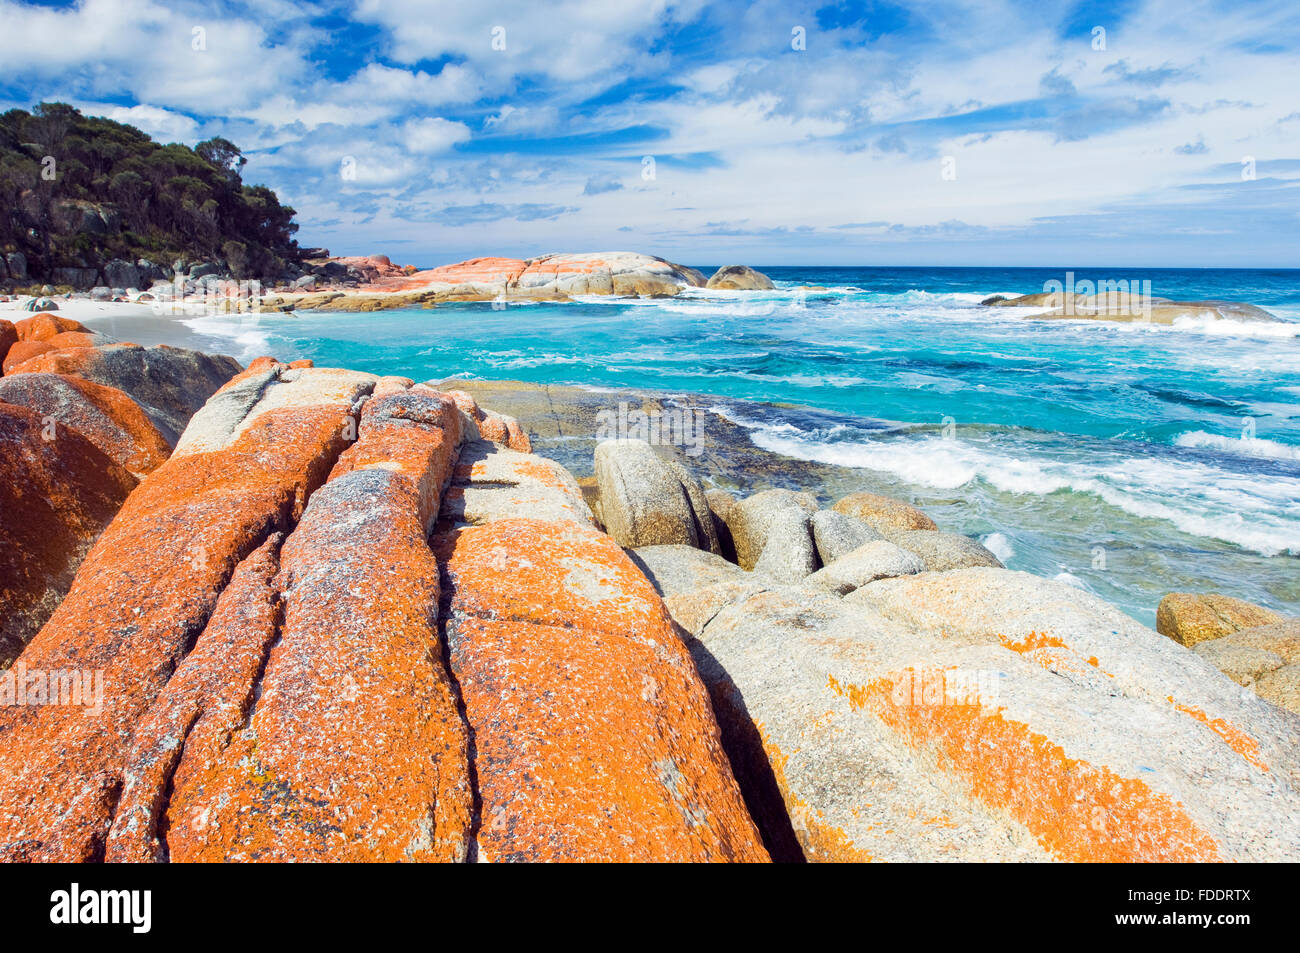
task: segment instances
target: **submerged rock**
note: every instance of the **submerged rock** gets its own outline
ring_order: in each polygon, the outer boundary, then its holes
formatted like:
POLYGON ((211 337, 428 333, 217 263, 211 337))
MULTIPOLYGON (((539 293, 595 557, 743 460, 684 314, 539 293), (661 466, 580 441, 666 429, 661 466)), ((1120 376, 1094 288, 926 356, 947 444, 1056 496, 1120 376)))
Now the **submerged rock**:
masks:
POLYGON ((1028 317, 1085 320, 1107 320, 1123 322, 1147 322, 1169 326, 1181 318, 1206 318, 1221 320, 1277 322, 1279 318, 1264 309, 1240 302, 1216 300, 1194 301, 1178 301, 1157 297, 1146 297, 1122 287, 1114 292, 1101 291, 1095 294, 1065 293, 1060 291, 1035 293, 1009 298, 995 296, 980 303, 996 307, 1033 308, 1037 311, 1028 317))

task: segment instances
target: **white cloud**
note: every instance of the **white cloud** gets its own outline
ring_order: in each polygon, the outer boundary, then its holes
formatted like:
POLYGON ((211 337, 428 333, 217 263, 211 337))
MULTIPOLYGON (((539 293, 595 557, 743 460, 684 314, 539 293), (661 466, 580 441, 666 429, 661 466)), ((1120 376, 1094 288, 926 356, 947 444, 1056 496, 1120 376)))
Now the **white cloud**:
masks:
POLYGON ((94 115, 101 115, 112 120, 135 126, 159 141, 166 142, 195 142, 200 127, 196 120, 185 114, 145 104, 126 107, 109 105, 83 104, 79 105, 82 111, 94 115))
POLYGON ((433 153, 445 151, 454 145, 470 139, 470 130, 463 123, 450 121, 440 118, 427 118, 410 121, 404 125, 402 136, 405 146, 409 151, 417 153, 433 153))

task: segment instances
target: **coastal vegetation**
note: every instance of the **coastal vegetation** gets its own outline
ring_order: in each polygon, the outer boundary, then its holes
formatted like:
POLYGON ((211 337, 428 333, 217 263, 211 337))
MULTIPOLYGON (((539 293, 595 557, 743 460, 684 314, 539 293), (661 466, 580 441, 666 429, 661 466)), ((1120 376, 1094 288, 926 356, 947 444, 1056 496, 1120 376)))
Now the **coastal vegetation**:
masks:
POLYGON ((163 277, 177 259, 215 261, 236 278, 276 277, 300 259, 293 208, 283 205, 271 188, 242 181, 246 160, 238 146, 222 138, 211 138, 191 147, 178 143, 160 144, 132 125, 85 115, 68 104, 52 102, 0 114, 0 244, 9 278, 87 284, 84 273, 94 269, 108 285, 116 282, 102 271, 115 260, 141 273, 141 282, 163 277))

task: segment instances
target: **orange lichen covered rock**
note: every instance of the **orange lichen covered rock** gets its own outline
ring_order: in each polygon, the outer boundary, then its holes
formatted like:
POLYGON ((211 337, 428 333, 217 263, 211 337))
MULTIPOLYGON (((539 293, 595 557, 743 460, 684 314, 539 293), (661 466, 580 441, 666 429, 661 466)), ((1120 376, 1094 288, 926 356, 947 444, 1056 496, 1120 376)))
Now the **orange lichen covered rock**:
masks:
POLYGON ((123 772, 122 792, 107 843, 105 859, 111 862, 170 861, 169 830, 179 831, 178 842, 185 843, 186 830, 204 831, 211 820, 211 807, 175 795, 190 791, 190 780, 197 768, 216 759, 245 724, 255 699, 255 687, 282 619, 279 594, 274 584, 284 534, 274 533, 236 568, 200 638, 135 729, 123 772))
POLYGON ((27 407, 43 417, 48 416, 79 432, 115 461, 137 477, 141 477, 155 469, 169 456, 171 449, 163 435, 136 403, 122 391, 70 376, 51 374, 21 374, 0 379, 0 400, 27 407))
POLYGON ((690 643, 748 802, 771 845, 795 842, 805 859, 1154 861, 1279 860, 1300 857, 1300 760, 1293 744, 1300 721, 1244 692, 1185 649, 1147 629, 1105 603, 1066 584, 983 566, 870 582, 843 599, 788 585, 742 595, 703 623, 690 643))
POLYGON ((213 393, 242 369, 233 358, 163 345, 147 348, 132 344, 107 344, 102 346, 69 348, 47 351, 6 369, 5 373, 55 373, 79 377, 123 391, 136 401, 151 418, 170 444, 174 444, 192 416, 213 393))
POLYGON ((498 257, 484 257, 442 266, 421 272, 417 272, 411 279, 421 279, 455 285, 460 284, 490 284, 503 283, 516 279, 528 264, 524 260, 498 257))
POLYGON ((0 368, 1 368, 10 348, 19 340, 15 325, 11 322, 4 319, 0 319, 0 368))
POLYGON ((107 343, 103 337, 93 332, 85 331, 69 331, 60 333, 44 340, 55 349, 66 349, 90 347, 95 347, 102 343, 107 343))
MULTIPOLYGON (((42 627, 70 587, 77 567, 92 543, 116 513, 137 480, 82 435, 40 412, 6 403, 0 397, 0 668, 5 668, 42 627)), ((16 709, 2 707, 0 717, 16 709)))
POLYGON ((361 440, 342 455, 331 476, 336 479, 351 471, 378 468, 403 474, 417 492, 417 517, 426 534, 438 514, 443 490, 451 479, 462 434, 461 417, 455 404, 449 397, 423 385, 375 395, 363 407, 360 428, 361 440))
POLYGON ((596 530, 568 521, 501 519, 482 526, 456 530, 441 542, 449 589, 445 616, 449 656, 475 742, 474 753, 481 813, 477 842, 480 860, 767 860, 767 856, 734 782, 703 687, 656 593, 614 541, 596 530))
MULTIPOLYGON (((312 490, 322 482, 346 443, 354 394, 310 402, 311 381, 291 388, 305 398, 276 400, 273 408, 257 415, 214 452, 177 452, 139 485, 84 561, 69 594, 23 654, 22 662, 31 670, 90 670, 102 673, 102 710, 92 718, 79 708, 51 705, 0 709, 0 858, 86 860, 100 856, 121 788, 133 733, 205 626, 236 566, 275 532, 293 526, 312 490)), ((357 388, 367 387, 365 375, 355 375, 357 388)))
POLYGON ((531 442, 529 436, 514 417, 481 409, 472 396, 463 391, 449 391, 447 395, 452 398, 464 413, 473 420, 482 439, 505 445, 511 449, 524 453, 531 453, 531 442))
POLYGON ((43 313, 16 322, 15 327, 20 340, 29 341, 40 341, 49 340, 62 333, 90 333, 88 328, 79 322, 70 318, 48 313, 43 313))
POLYGON ((7 352, 2 365, 3 373, 7 375, 14 372, 21 366, 44 354, 56 351, 55 347, 47 341, 35 340, 20 340, 11 345, 7 352))
POLYGON ((499 518, 524 515, 537 519, 569 520, 589 526, 595 525, 591 511, 576 480, 564 467, 550 460, 527 453, 520 453, 483 440, 471 440, 462 447, 453 475, 453 480, 443 497, 442 518, 451 524, 480 525, 499 518))
POLYGON ((378 467, 345 472, 316 492, 282 552, 280 580, 284 617, 249 717, 223 750, 209 758, 182 759, 168 813, 177 821, 202 815, 204 825, 170 825, 169 850, 175 860, 251 860, 458 861, 467 857, 472 808, 464 730, 442 662, 437 630, 438 571, 419 519, 419 492, 407 475, 378 467))
POLYGON ((509 258, 479 258, 408 274, 402 269, 377 269, 367 291, 398 292, 424 291, 440 298, 482 300, 496 298, 561 298, 572 294, 673 295, 685 287, 702 286, 705 282, 698 272, 653 256, 629 252, 551 254, 525 260, 509 258))

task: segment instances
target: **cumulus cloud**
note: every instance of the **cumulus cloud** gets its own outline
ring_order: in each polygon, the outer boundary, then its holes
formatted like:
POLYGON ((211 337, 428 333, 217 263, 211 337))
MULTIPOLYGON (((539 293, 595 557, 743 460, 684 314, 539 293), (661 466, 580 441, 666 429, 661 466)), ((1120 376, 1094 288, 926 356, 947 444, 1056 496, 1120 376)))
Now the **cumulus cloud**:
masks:
POLYGON ((425 154, 445 151, 458 143, 466 141, 470 138, 470 129, 462 123, 434 117, 418 119, 407 122, 403 128, 402 137, 407 149, 412 152, 425 154))

